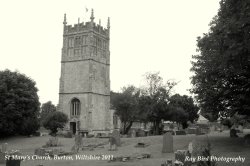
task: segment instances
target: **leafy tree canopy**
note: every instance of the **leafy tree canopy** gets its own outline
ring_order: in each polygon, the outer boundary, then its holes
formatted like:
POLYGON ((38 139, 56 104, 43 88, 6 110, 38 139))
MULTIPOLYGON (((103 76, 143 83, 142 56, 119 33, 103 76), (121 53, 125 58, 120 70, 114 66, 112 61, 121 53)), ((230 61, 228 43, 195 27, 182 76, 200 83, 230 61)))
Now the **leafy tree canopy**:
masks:
POLYGON ((41 122, 46 119, 46 118, 49 114, 50 113, 56 111, 56 106, 54 104, 53 105, 51 101, 49 101, 47 102, 42 104, 41 108, 41 112, 40 116, 41 122))
POLYGON ((191 69, 194 73, 192 80, 193 87, 192 92, 196 94, 197 100, 202 108, 202 112, 209 115, 210 120, 215 120, 219 117, 231 117, 236 113, 249 116, 250 114, 250 45, 249 47, 250 39, 250 2, 245 0, 221 0, 220 4, 220 8, 216 17, 215 16, 210 25, 210 31, 202 37, 198 37, 197 44, 199 54, 194 56, 191 69))
POLYGON ((115 114, 118 115, 123 125, 123 133, 126 134, 132 125, 133 122, 137 119, 138 115, 137 108, 138 108, 138 104, 139 90, 137 89, 133 86, 123 87, 121 93, 117 93, 111 92, 111 104, 114 110, 115 109, 116 110, 115 114))
POLYGON ((22 134, 27 135, 31 134, 36 131, 39 127, 38 123, 39 105, 40 107, 39 99, 37 93, 38 89, 37 89, 33 80, 24 75, 17 72, 12 72, 8 70, 0 71, 0 130, 1 136, 6 136, 18 134, 22 134))

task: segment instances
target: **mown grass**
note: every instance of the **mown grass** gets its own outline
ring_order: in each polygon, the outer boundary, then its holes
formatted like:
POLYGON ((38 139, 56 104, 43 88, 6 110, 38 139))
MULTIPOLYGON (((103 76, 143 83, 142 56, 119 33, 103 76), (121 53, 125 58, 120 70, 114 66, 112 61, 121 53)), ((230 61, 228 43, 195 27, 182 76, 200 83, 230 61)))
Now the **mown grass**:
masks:
MULTIPOLYGON (((104 148, 97 148, 91 151, 88 150, 84 151, 80 151, 79 155, 80 154, 93 155, 103 155, 126 156, 141 153, 150 153, 152 156, 152 158, 148 159, 137 160, 125 162, 117 162, 99 161, 95 160, 91 161, 85 160, 75 160, 71 161, 63 160, 52 160, 48 161, 40 160, 35 160, 23 161, 21 165, 24 166, 35 166, 39 164, 43 164, 45 166, 77 166, 86 165, 97 166, 101 165, 108 166, 110 165, 115 166, 160 166, 162 162, 168 159, 174 159, 174 153, 161 154, 162 146, 162 136, 150 136, 148 137, 126 138, 121 138, 122 144, 117 151, 108 151, 109 146, 108 143, 108 139, 92 138, 83 138, 84 145, 93 144, 106 143, 104 148), (144 142, 150 145, 145 148, 139 148, 133 147, 139 142, 144 142)), ((240 156, 246 158, 246 160, 243 164, 241 163, 217 163, 220 165, 228 165, 226 166, 235 165, 250 165, 250 147, 244 145, 244 140, 242 137, 236 138, 229 138, 229 132, 224 132, 222 133, 213 133, 208 135, 208 137, 205 135, 196 136, 194 135, 190 135, 174 136, 174 151, 178 150, 187 149, 189 142, 195 140, 200 143, 205 145, 207 142, 207 137, 210 142, 212 146, 212 154, 217 156, 234 157, 240 156)), ((19 149, 23 155, 33 155, 36 148, 42 147, 48 140, 50 136, 44 136, 40 137, 14 137, 0 140, 0 144, 7 142, 9 145, 8 149, 19 149)), ((61 148, 65 151, 70 151, 74 143, 74 138, 64 138, 60 137, 59 140, 63 146, 58 147, 61 148)))

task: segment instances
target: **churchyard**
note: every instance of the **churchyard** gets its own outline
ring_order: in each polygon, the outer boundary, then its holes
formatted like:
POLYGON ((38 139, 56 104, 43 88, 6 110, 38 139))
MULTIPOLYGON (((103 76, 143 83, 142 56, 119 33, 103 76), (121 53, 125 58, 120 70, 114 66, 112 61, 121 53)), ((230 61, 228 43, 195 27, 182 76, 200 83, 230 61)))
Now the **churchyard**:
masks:
MULTIPOLYGON (((238 138, 230 138, 228 130, 221 132, 216 131, 205 135, 196 135, 192 134, 184 135, 176 135, 172 136, 173 140, 173 147, 171 147, 169 139, 163 141, 163 138, 167 135, 127 138, 120 137, 120 146, 110 149, 109 138, 83 138, 80 141, 74 138, 70 138, 58 137, 57 144, 59 146, 54 147, 44 148, 45 149, 49 149, 55 153, 64 152, 64 155, 54 158, 45 158, 41 159, 38 157, 35 159, 34 155, 39 153, 37 149, 44 147, 51 140, 51 136, 47 135, 34 137, 13 137, 0 140, 1 148, 4 143, 8 143, 7 150, 20 150, 21 156, 26 156, 27 158, 21 162, 21 166, 76 166, 83 165, 100 166, 98 165, 107 166, 160 166, 168 160, 174 160, 175 156, 174 152, 178 150, 187 150, 191 141, 193 144, 193 151, 197 150, 195 145, 206 146, 209 139, 211 146, 211 155, 222 157, 229 157, 234 158, 238 157, 245 158, 244 162, 239 161, 235 163, 231 161, 227 163, 227 161, 217 162, 217 165, 250 165, 250 147, 244 145, 243 133, 238 138), (75 146, 80 143, 80 147, 77 151, 75 146), (164 150, 163 146, 166 146, 167 149, 164 150), (30 159, 27 159, 29 155, 30 159), (32 158, 33 155, 34 161, 32 158)), ((244 133, 250 133, 250 130, 245 129, 244 133)))

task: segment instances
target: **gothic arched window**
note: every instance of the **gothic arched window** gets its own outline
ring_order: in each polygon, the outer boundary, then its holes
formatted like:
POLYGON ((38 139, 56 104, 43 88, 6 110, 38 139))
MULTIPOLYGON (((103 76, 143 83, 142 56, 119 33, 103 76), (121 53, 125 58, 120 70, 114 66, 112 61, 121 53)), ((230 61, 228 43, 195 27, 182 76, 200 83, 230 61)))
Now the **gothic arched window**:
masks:
POLYGON ((71 116, 79 116, 80 114, 80 108, 81 104, 80 106, 80 100, 75 98, 71 101, 71 116))

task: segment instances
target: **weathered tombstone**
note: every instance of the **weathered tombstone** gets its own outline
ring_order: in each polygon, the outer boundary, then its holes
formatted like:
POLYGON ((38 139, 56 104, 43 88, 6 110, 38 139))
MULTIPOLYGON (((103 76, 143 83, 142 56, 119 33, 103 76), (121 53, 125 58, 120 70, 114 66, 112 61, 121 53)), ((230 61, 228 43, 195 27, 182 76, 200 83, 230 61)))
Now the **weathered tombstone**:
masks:
POLYGON ((117 150, 117 146, 120 146, 121 145, 120 134, 118 130, 114 130, 111 135, 109 139, 110 146, 110 150, 117 150), (114 149, 112 148, 114 145, 114 149))
MULTIPOLYGON (((6 166, 20 166, 21 164, 21 160, 17 160, 12 158, 13 157, 11 157, 7 160, 6 161, 6 166)), ((12 153, 9 153, 10 156, 15 156, 14 155, 20 156, 22 154, 18 151, 16 151, 12 153)))
POLYGON ((235 129, 231 129, 230 132, 230 137, 234 138, 237 137, 238 137, 237 132, 235 129))
POLYGON ((193 143, 191 141, 188 146, 188 150, 191 155, 192 155, 193 151, 193 143))
POLYGON ((132 138, 136 137, 136 131, 135 130, 131 130, 131 136, 132 138))
POLYGON ((4 164, 6 162, 5 157, 6 153, 1 151, 0 152, 0 164, 4 164))
POLYGON ((82 135, 81 134, 79 135, 75 135, 75 147, 77 152, 78 152, 80 148, 81 148, 83 143, 82 139, 82 135))
POLYGON ((248 134, 244 136, 245 145, 250 146, 250 134, 248 134))
POLYGON ((173 151, 173 138, 172 133, 168 132, 164 134, 163 137, 163 144, 162 153, 172 153, 173 151))
POLYGON ((8 143, 4 143, 3 145, 2 143, 2 152, 7 152, 8 150, 8 143))
POLYGON ((121 146, 121 143, 120 134, 118 130, 114 130, 112 134, 112 137, 114 137, 116 141, 116 145, 119 146, 121 146))
POLYGON ((116 140, 112 135, 109 139, 110 149, 108 150, 117 150, 117 144, 116 140), (114 149, 112 148, 114 145, 114 149))

